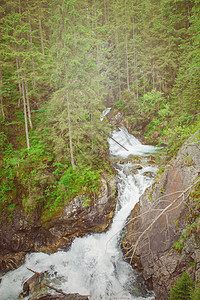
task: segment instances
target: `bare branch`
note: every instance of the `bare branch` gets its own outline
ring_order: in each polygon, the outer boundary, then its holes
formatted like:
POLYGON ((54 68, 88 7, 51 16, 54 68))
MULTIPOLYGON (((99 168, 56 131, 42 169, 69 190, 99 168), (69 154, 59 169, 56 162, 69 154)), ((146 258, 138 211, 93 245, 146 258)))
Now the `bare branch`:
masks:
MULTIPOLYGON (((162 210, 160 214, 156 217, 154 219, 146 229, 141 233, 136 242, 130 249, 127 253, 127 254, 133 251, 132 255, 131 256, 131 263, 134 255, 138 246, 138 245, 142 238, 145 234, 158 220, 164 213, 168 211, 168 212, 175 209, 176 208, 174 208, 170 210, 168 209, 170 208, 179 200, 182 198, 183 198, 179 204, 178 203, 177 207, 181 205, 185 200, 185 194, 194 186, 199 182, 200 182, 200 179, 198 179, 198 180, 187 188, 174 200, 162 210)), ((132 219, 131 220, 138 218, 144 214, 142 214, 132 219)), ((150 211, 147 212, 151 212, 151 209, 150 211)))

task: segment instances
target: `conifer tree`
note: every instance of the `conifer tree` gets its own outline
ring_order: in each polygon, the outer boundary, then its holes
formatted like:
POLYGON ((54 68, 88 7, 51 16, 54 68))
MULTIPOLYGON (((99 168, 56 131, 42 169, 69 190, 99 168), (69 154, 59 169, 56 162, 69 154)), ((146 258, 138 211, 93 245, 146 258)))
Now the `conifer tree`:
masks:
POLYGON ((170 290, 170 295, 169 300, 192 300, 191 296, 194 286, 194 284, 192 280, 189 275, 185 272, 184 272, 180 278, 179 278, 175 284, 170 290))
POLYGON ((200 65, 200 40, 199 36, 200 24, 200 11, 199 9, 200 1, 198 0, 194 2, 194 5, 191 11, 192 15, 189 19, 190 23, 190 26, 188 30, 188 37, 184 44, 181 45, 182 53, 180 57, 180 67, 177 73, 177 77, 173 88, 174 104, 174 108, 179 102, 179 115, 190 115, 195 116, 198 112, 197 108, 199 107, 200 102, 200 88, 199 84, 200 78, 200 71, 199 73, 200 65))
POLYGON ((102 134, 101 129, 103 125, 100 120, 100 115, 103 109, 101 101, 101 84, 102 78, 99 71, 101 50, 96 48, 101 45, 101 41, 96 40, 95 14, 86 6, 79 6, 77 1, 70 1, 66 2, 62 2, 56 7, 57 11, 56 16, 51 19, 53 32, 51 41, 52 45, 50 52, 50 63, 52 63, 52 70, 51 83, 57 91, 51 100, 49 108, 51 117, 50 123, 54 124, 51 135, 55 136, 57 131, 57 138, 55 138, 55 151, 59 157, 58 150, 61 153, 66 152, 70 153, 70 160, 73 168, 83 160, 83 157, 92 157, 92 153, 105 144, 105 138, 101 138, 102 134), (58 142, 61 147, 56 147, 58 142), (103 143, 99 143, 100 139, 103 143))

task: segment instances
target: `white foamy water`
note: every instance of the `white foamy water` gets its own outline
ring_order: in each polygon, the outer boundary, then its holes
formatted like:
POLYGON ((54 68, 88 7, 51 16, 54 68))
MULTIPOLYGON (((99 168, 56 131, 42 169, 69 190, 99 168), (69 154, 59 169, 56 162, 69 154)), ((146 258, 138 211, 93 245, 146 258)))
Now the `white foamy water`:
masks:
POLYGON ((100 118, 101 122, 103 120, 106 115, 110 112, 111 108, 110 106, 110 108, 106 108, 103 112, 100 118))
POLYGON ((123 146, 123 147, 122 147, 114 141, 110 139, 109 138, 110 150, 111 155, 124 158, 128 157, 129 155, 142 156, 146 154, 153 153, 155 153, 156 150, 154 146, 146 145, 141 144, 138 139, 136 139, 133 135, 129 134, 127 130, 125 128, 121 128, 117 131, 114 131, 112 135, 113 139, 114 139, 123 146), (123 148, 124 146, 127 150, 123 148))
MULTIPOLYGON (((156 167, 148 166, 141 168, 134 176, 126 171, 134 166, 132 163, 122 164, 117 163, 116 168, 118 172, 118 196, 116 210, 111 227, 107 232, 100 234, 94 234, 75 239, 71 247, 68 251, 59 251, 50 255, 42 253, 34 253, 27 255, 25 264, 16 270, 7 273, 2 279, 0 286, 0 300, 17 300, 22 288, 23 283, 33 275, 26 267, 30 268, 38 272, 48 271, 52 274, 53 286, 62 290, 66 293, 78 293, 82 295, 90 295, 89 299, 94 300, 135 299, 139 300, 144 299, 152 299, 152 297, 145 295, 137 286, 135 272, 129 264, 123 260, 123 255, 120 246, 121 231, 129 214, 143 192, 154 181, 151 177, 145 176, 146 172, 156 172, 156 167)), ((114 138, 125 146, 130 148, 131 153, 139 152, 140 156, 145 154, 148 148, 143 145, 125 130, 121 129, 120 131, 114 133, 114 138), (140 150, 137 149, 140 145, 140 150)), ((125 156, 124 151, 128 151, 119 148, 114 144, 112 140, 109 140, 111 154, 125 156)), ((153 146, 148 149, 153 151, 153 146)))

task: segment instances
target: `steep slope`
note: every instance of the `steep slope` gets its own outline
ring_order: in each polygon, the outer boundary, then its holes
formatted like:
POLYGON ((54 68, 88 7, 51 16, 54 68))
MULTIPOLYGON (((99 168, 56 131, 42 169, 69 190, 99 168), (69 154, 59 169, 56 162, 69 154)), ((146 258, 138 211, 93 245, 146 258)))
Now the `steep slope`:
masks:
POLYGON ((127 229, 126 238, 123 244, 126 254, 131 260, 132 265, 142 271, 142 275, 146 281, 149 287, 155 291, 157 297, 163 299, 167 299, 170 288, 183 271, 188 270, 194 280, 198 281, 200 274, 200 242, 198 234, 200 229, 199 214, 200 210, 199 203, 199 193, 200 181, 199 177, 200 167, 200 155, 199 132, 195 133, 183 145, 178 154, 165 168, 164 172, 158 176, 154 185, 146 191, 133 211, 131 215, 127 229))
POLYGON ((41 223, 40 216, 36 214, 32 216, 25 214, 21 209, 15 209, 11 222, 10 223, 5 213, 2 217, 3 220, 0 226, 0 248, 1 252, 0 257, 0 272, 4 272, 15 269, 24 263, 25 254, 31 251, 41 251, 49 253, 55 252, 58 249, 65 249, 70 246, 73 240, 77 237, 93 232, 102 232, 107 229, 111 222, 115 208, 116 180, 113 176, 107 177, 105 173, 101 180, 101 186, 98 197, 93 201, 87 205, 84 205, 84 197, 80 196, 75 198, 63 208, 61 212, 57 212, 57 214, 53 219, 41 223))

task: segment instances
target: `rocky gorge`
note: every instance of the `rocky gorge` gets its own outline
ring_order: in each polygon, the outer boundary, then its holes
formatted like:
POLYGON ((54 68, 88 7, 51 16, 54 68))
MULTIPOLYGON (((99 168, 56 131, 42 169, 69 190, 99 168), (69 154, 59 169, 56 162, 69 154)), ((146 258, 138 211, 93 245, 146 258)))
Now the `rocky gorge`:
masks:
MULTIPOLYGON (((116 130, 114 134, 116 140, 123 139, 125 147, 129 147, 129 152, 123 148, 124 154, 121 149, 115 142, 108 141, 112 149, 110 153, 116 158, 113 162, 116 166, 116 179, 110 176, 102 178, 101 190, 99 195, 100 200, 97 199, 88 206, 84 206, 84 201, 80 198, 76 198, 59 214, 52 220, 43 224, 38 222, 40 225, 38 232, 43 232, 47 234, 47 238, 38 243, 40 240, 35 237, 33 245, 42 247, 34 249, 26 256, 25 263, 20 267, 2 277, 2 283, 0 287, 0 292, 3 298, 9 300, 18 299, 18 295, 23 298, 27 293, 31 293, 31 299, 49 299, 49 290, 40 289, 38 293, 35 289, 35 285, 37 288, 37 275, 41 281, 44 273, 47 274, 46 281, 50 275, 50 285, 69 293, 80 293, 76 295, 77 299, 82 299, 80 295, 90 295, 91 299, 113 299, 114 296, 121 294, 121 296, 133 298, 147 295, 149 292, 141 287, 137 286, 135 278, 135 271, 131 269, 129 264, 124 261, 122 252, 120 248, 120 233, 123 225, 139 197, 144 191, 153 181, 151 174, 155 173, 157 169, 153 165, 151 157, 143 157, 148 152, 155 151, 153 146, 143 145, 125 129, 116 130), (96 205, 100 205, 103 209, 103 213, 93 214, 94 210, 90 212, 96 205), (83 220, 85 224, 85 233, 78 234, 82 228, 81 224, 83 220), (116 184, 117 179, 117 189, 119 194, 115 204, 116 184), (70 238, 77 237, 72 244, 67 239, 68 235, 70 238), (77 210, 82 210, 86 209, 86 215, 82 212, 78 215, 77 210), (31 274, 30 270, 35 271, 36 276, 30 278, 31 274), (11 291, 7 291, 7 285, 10 285, 11 291), (126 159, 123 157, 132 154, 130 158, 126 159), (112 218, 112 212, 115 208, 114 218, 112 218), (23 293, 22 291, 22 283, 24 283, 23 293), (71 224, 65 222, 69 219, 71 224), (101 234, 95 232, 97 232, 105 231, 101 234), (111 226, 108 224, 112 220, 111 226), (138 155, 143 158, 137 158, 138 155), (120 162, 118 157, 121 157, 120 162)), ((7 266, 13 268, 17 266, 11 253, 7 261, 7 266)), ((5 255, 3 259, 3 268, 6 264, 5 255)), ((18 252, 18 256, 25 252, 18 252)), ((19 264, 24 261, 20 260, 19 264)))
POLYGON ((133 267, 139 269, 149 288, 154 290, 156 297, 163 300, 168 299, 170 288, 181 275, 183 271, 187 271, 195 282, 199 282, 200 276, 200 241, 199 236, 200 228, 199 213, 200 209, 199 204, 200 188, 200 155, 199 132, 197 132, 185 142, 175 158, 166 165, 163 172, 159 172, 154 184, 146 190, 133 210, 128 222, 126 236, 123 242, 123 248, 133 267))
MULTIPOLYGON (((127 231, 122 243, 125 254, 130 261, 134 269, 138 270, 140 275, 145 281, 149 289, 153 289, 157 298, 163 300, 168 298, 170 288, 186 269, 195 281, 199 282, 200 270, 200 242, 199 238, 200 224, 198 217, 200 208, 198 203, 199 195, 200 154, 199 147, 199 131, 183 144, 177 156, 159 171, 154 184, 147 189, 135 206, 127 223, 127 231)), ((30 219, 19 210, 14 211, 11 223, 5 214, 0 229, 1 248, 0 267, 1 272, 12 270, 24 263, 26 253, 42 251, 50 254, 60 249, 67 249, 75 238, 83 236, 89 233, 105 231, 109 226, 113 217, 116 203, 115 198, 117 191, 117 180, 112 176, 104 174, 101 179, 102 183, 98 198, 85 207, 82 197, 74 198, 53 220, 43 223, 35 216, 30 219)), ((139 159, 130 156, 129 158, 120 160, 122 164, 131 161, 135 163, 134 167, 125 169, 126 175, 137 172, 141 168, 139 159)), ((40 298, 32 299, 82 299, 80 295, 59 295, 55 298, 51 295, 40 293, 40 298)), ((153 157, 148 157, 147 161, 155 162, 153 157)), ((38 279, 33 276, 33 282, 38 279)))

